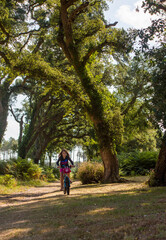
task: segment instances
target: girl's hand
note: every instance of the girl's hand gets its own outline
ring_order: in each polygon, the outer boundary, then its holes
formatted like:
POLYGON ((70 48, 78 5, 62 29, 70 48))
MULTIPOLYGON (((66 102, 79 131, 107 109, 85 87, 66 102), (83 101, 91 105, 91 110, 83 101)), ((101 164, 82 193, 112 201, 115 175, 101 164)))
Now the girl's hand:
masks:
POLYGON ((75 165, 70 165, 70 168, 75 167, 75 165))

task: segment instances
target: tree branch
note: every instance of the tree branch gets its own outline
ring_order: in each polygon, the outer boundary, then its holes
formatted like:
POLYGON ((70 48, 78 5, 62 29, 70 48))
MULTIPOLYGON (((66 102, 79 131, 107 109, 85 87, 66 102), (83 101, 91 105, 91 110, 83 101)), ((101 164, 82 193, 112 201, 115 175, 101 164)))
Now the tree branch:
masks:
POLYGON ((93 53, 97 51, 102 49, 104 46, 108 45, 108 42, 105 40, 104 42, 98 45, 97 46, 90 49, 89 50, 88 52, 83 58, 82 64, 85 65, 88 60, 93 53))
POLYGON ((70 15, 68 22, 69 21, 70 22, 74 22, 74 21, 78 15, 79 15, 86 9, 89 4, 89 2, 86 2, 82 4, 74 10, 72 12, 70 15))
POLYGON ((10 66, 11 64, 9 60, 5 54, 6 53, 4 53, 0 51, 0 56, 5 60, 6 64, 10 66))
POLYGON ((30 33, 27 39, 22 47, 20 48, 20 52, 21 52, 23 48, 27 45, 32 35, 31 33, 30 33))
POLYGON ((44 41, 44 38, 42 37, 40 37, 38 42, 34 50, 33 51, 34 54, 37 53, 37 52, 44 41))
POLYGON ((67 0, 69 1, 64 0, 63 1, 65 4, 66 8, 68 8, 73 5, 75 5, 73 4, 79 0, 67 0))
POLYGON ((105 25, 106 28, 113 27, 111 26, 116 26, 118 22, 117 21, 111 24, 105 25))
POLYGON ((15 114, 13 110, 11 105, 10 104, 9 110, 12 114, 16 122, 18 122, 20 125, 20 119, 19 121, 15 114))
POLYGON ((4 43, 8 42, 10 35, 9 34, 5 29, 2 24, 3 23, 0 23, 0 27, 2 31, 6 36, 6 39, 2 41, 0 41, 0 44, 4 44, 4 43))

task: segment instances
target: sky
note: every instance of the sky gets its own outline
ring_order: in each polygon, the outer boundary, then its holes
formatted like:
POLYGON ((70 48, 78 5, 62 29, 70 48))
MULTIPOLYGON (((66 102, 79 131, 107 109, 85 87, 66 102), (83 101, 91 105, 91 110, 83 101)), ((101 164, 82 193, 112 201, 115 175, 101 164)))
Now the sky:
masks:
MULTIPOLYGON (((152 19, 151 15, 147 13, 145 14, 143 10, 141 9, 141 5, 142 1, 134 0, 114 0, 114 2, 108 1, 109 6, 109 10, 105 12, 105 16, 107 20, 109 23, 113 23, 118 20, 118 24, 116 25, 118 28, 122 28, 122 27, 126 29, 129 28, 144 28, 150 25, 150 19, 152 19), (137 6, 139 8, 139 12, 137 11, 136 10, 137 6)), ((8 120, 8 124, 7 129, 5 135, 5 139, 7 140, 11 137, 17 139, 19 134, 19 126, 18 124, 10 114, 9 113, 8 120)), ((24 97, 20 95, 17 99, 17 101, 14 105, 14 107, 19 107, 24 97)))

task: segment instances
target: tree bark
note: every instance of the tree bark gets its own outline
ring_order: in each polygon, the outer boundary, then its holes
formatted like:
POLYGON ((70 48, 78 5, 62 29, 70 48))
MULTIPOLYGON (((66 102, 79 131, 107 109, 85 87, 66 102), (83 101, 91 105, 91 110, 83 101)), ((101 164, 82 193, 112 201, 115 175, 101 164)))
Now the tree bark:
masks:
POLYGON ((156 185, 162 186, 166 186, 166 131, 163 138, 162 144, 159 155, 157 163, 156 162, 155 173, 156 185))
POLYGON ((50 154, 48 155, 49 159, 49 167, 51 167, 52 163, 52 154, 50 154))
POLYGON ((7 94, 3 96, 0 90, 0 145, 1 143, 3 138, 7 125, 8 109, 9 95, 7 94))
POLYGON ((119 169, 118 160, 116 156, 116 154, 112 153, 111 149, 104 148, 106 149, 100 149, 101 156, 104 166, 104 183, 112 183, 119 182, 120 180, 119 173, 119 169))

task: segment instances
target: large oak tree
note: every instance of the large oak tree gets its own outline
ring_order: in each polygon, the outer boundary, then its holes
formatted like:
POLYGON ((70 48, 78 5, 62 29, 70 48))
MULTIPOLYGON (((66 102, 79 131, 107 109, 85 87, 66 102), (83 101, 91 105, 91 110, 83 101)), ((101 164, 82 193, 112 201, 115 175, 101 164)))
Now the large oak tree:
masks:
POLYGON ((8 40, 14 38, 17 44, 10 49, 10 45, 6 45, 10 51, 6 52, 2 50, 1 56, 6 65, 10 67, 15 75, 23 75, 25 79, 32 77, 39 81, 49 81, 54 86, 58 85, 62 88, 78 103, 82 110, 86 112, 94 126, 98 141, 105 172, 104 177, 104 182, 115 182, 120 181, 118 165, 118 161, 116 155, 116 144, 120 143, 123 130, 123 124, 122 117, 119 106, 113 95, 108 90, 101 80, 104 69, 103 63, 100 73, 96 74, 95 67, 99 67, 101 62, 111 57, 112 53, 125 54, 130 48, 130 41, 125 31, 115 28, 116 23, 108 24, 104 18, 104 10, 106 6, 106 1, 99 1, 95 0, 87 1, 76 0, 46 1, 23 1, 9 1, 14 6, 18 4, 21 13, 24 8, 24 15, 31 25, 38 27, 32 31, 30 25, 26 32, 20 32, 20 34, 27 37, 18 39, 18 33, 16 37, 7 36, 6 32, 1 29, 8 40), (52 50, 59 47, 59 54, 64 57, 67 65, 68 71, 64 72, 64 68, 55 64, 49 64, 48 54, 42 55, 41 45, 48 39, 50 39, 52 50), (73 71, 72 75, 66 74, 73 71), (37 50, 40 53, 36 54, 37 50))

